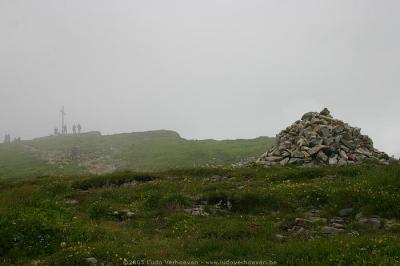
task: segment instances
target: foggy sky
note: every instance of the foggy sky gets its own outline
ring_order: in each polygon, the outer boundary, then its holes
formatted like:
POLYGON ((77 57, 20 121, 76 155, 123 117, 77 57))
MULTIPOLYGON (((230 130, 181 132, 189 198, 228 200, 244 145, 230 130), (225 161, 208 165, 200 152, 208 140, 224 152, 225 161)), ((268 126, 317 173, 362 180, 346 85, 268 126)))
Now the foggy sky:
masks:
POLYGON ((370 135, 377 147, 391 154, 400 154, 400 120, 399 116, 400 78, 400 1, 396 0, 256 0, 112 0, 24 0, 0 0, 0 137, 7 133, 27 139, 51 134, 54 127, 60 124, 59 110, 63 104, 66 108, 68 125, 80 122, 86 130, 99 130, 104 134, 161 129, 177 130, 184 138, 203 139, 250 138, 262 135, 273 136, 308 111, 319 111, 325 106, 331 109, 333 115, 361 128, 363 133, 370 135))

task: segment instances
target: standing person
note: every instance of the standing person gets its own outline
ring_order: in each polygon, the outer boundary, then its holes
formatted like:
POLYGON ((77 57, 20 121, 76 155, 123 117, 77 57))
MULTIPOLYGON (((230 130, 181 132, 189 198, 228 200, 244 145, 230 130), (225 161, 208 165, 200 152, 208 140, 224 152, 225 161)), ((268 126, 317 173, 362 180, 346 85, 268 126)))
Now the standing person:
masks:
POLYGON ((79 123, 77 127, 78 131, 78 134, 80 134, 82 129, 82 127, 79 123))
POLYGON ((58 129, 56 126, 54 129, 54 135, 57 136, 59 134, 58 129))
POLYGON ((72 128, 73 132, 73 134, 76 134, 76 125, 74 124, 72 128))
POLYGON ((10 134, 6 134, 4 139, 4 143, 7 144, 11 143, 11 138, 10 134))
POLYGON ((64 125, 63 130, 63 134, 66 134, 64 135, 68 134, 67 130, 67 127, 68 126, 64 125))

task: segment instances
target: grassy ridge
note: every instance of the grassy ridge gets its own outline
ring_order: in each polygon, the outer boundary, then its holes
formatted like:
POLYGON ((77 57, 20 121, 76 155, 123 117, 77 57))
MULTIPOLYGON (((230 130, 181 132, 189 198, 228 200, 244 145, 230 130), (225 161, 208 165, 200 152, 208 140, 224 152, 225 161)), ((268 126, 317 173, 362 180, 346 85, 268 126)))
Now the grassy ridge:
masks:
POLYGON ((103 136, 96 132, 79 135, 54 136, 5 145, 0 143, 0 177, 22 177, 44 175, 78 175, 90 173, 107 173, 116 170, 132 169, 137 170, 156 170, 179 167, 192 167, 210 165, 228 165, 250 157, 258 156, 274 143, 274 138, 263 137, 246 140, 226 140, 222 141, 210 140, 187 140, 180 137, 176 132, 161 130, 155 131, 103 136))
POLYGON ((189 168, 147 173, 122 172, 100 177, 72 178, 48 177, 0 180, 0 256, 3 263, 27 264, 34 261, 40 265, 86 265, 85 258, 94 257, 100 262, 120 265, 133 259, 214 261, 225 260, 259 260, 275 262, 279 265, 392 265, 400 262, 400 228, 372 230, 362 228, 355 219, 355 214, 361 212, 365 215, 377 215, 387 219, 400 219, 400 166, 361 165, 341 168, 295 169, 280 168, 272 169, 189 168), (354 208, 354 214, 349 218, 345 233, 334 235, 321 234, 319 223, 305 225, 307 234, 293 234, 288 231, 296 217, 302 217, 304 210, 319 209, 323 217, 330 219, 338 215, 340 208, 354 208), (208 215, 194 215, 186 210, 196 208, 201 204, 208 215), (285 236, 285 241, 278 240, 276 234, 285 236))

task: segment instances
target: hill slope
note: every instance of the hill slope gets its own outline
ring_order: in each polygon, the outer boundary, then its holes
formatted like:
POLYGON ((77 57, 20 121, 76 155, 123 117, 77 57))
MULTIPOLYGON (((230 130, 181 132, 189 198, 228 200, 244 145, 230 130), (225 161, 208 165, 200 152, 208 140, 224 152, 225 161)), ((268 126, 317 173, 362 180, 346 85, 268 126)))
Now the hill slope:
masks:
POLYGON ((225 140, 221 141, 211 140, 189 140, 182 138, 175 131, 160 130, 155 131, 119 134, 104 136, 97 132, 92 132, 80 135, 52 136, 9 144, 0 144, 0 177, 17 177, 47 175, 70 175, 90 173, 97 174, 103 174, 125 169, 146 170, 154 170, 178 167, 189 167, 211 165, 228 165, 250 157, 258 156, 267 148, 271 147, 274 142, 274 138, 262 137, 246 140, 225 140))

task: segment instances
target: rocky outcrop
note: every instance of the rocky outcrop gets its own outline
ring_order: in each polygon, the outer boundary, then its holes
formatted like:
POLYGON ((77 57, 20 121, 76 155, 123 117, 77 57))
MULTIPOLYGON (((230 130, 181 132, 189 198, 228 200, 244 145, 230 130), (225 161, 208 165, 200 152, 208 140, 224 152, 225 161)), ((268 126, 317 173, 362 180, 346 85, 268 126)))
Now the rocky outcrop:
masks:
POLYGON ((358 163, 368 160, 375 160, 387 164, 389 161, 389 155, 374 148, 372 140, 367 135, 361 135, 361 128, 352 127, 346 123, 332 117, 329 110, 325 108, 320 113, 316 112, 310 112, 303 115, 302 118, 278 134, 276 145, 260 157, 255 163, 265 166, 286 165, 318 166, 339 165, 344 165, 358 163))

